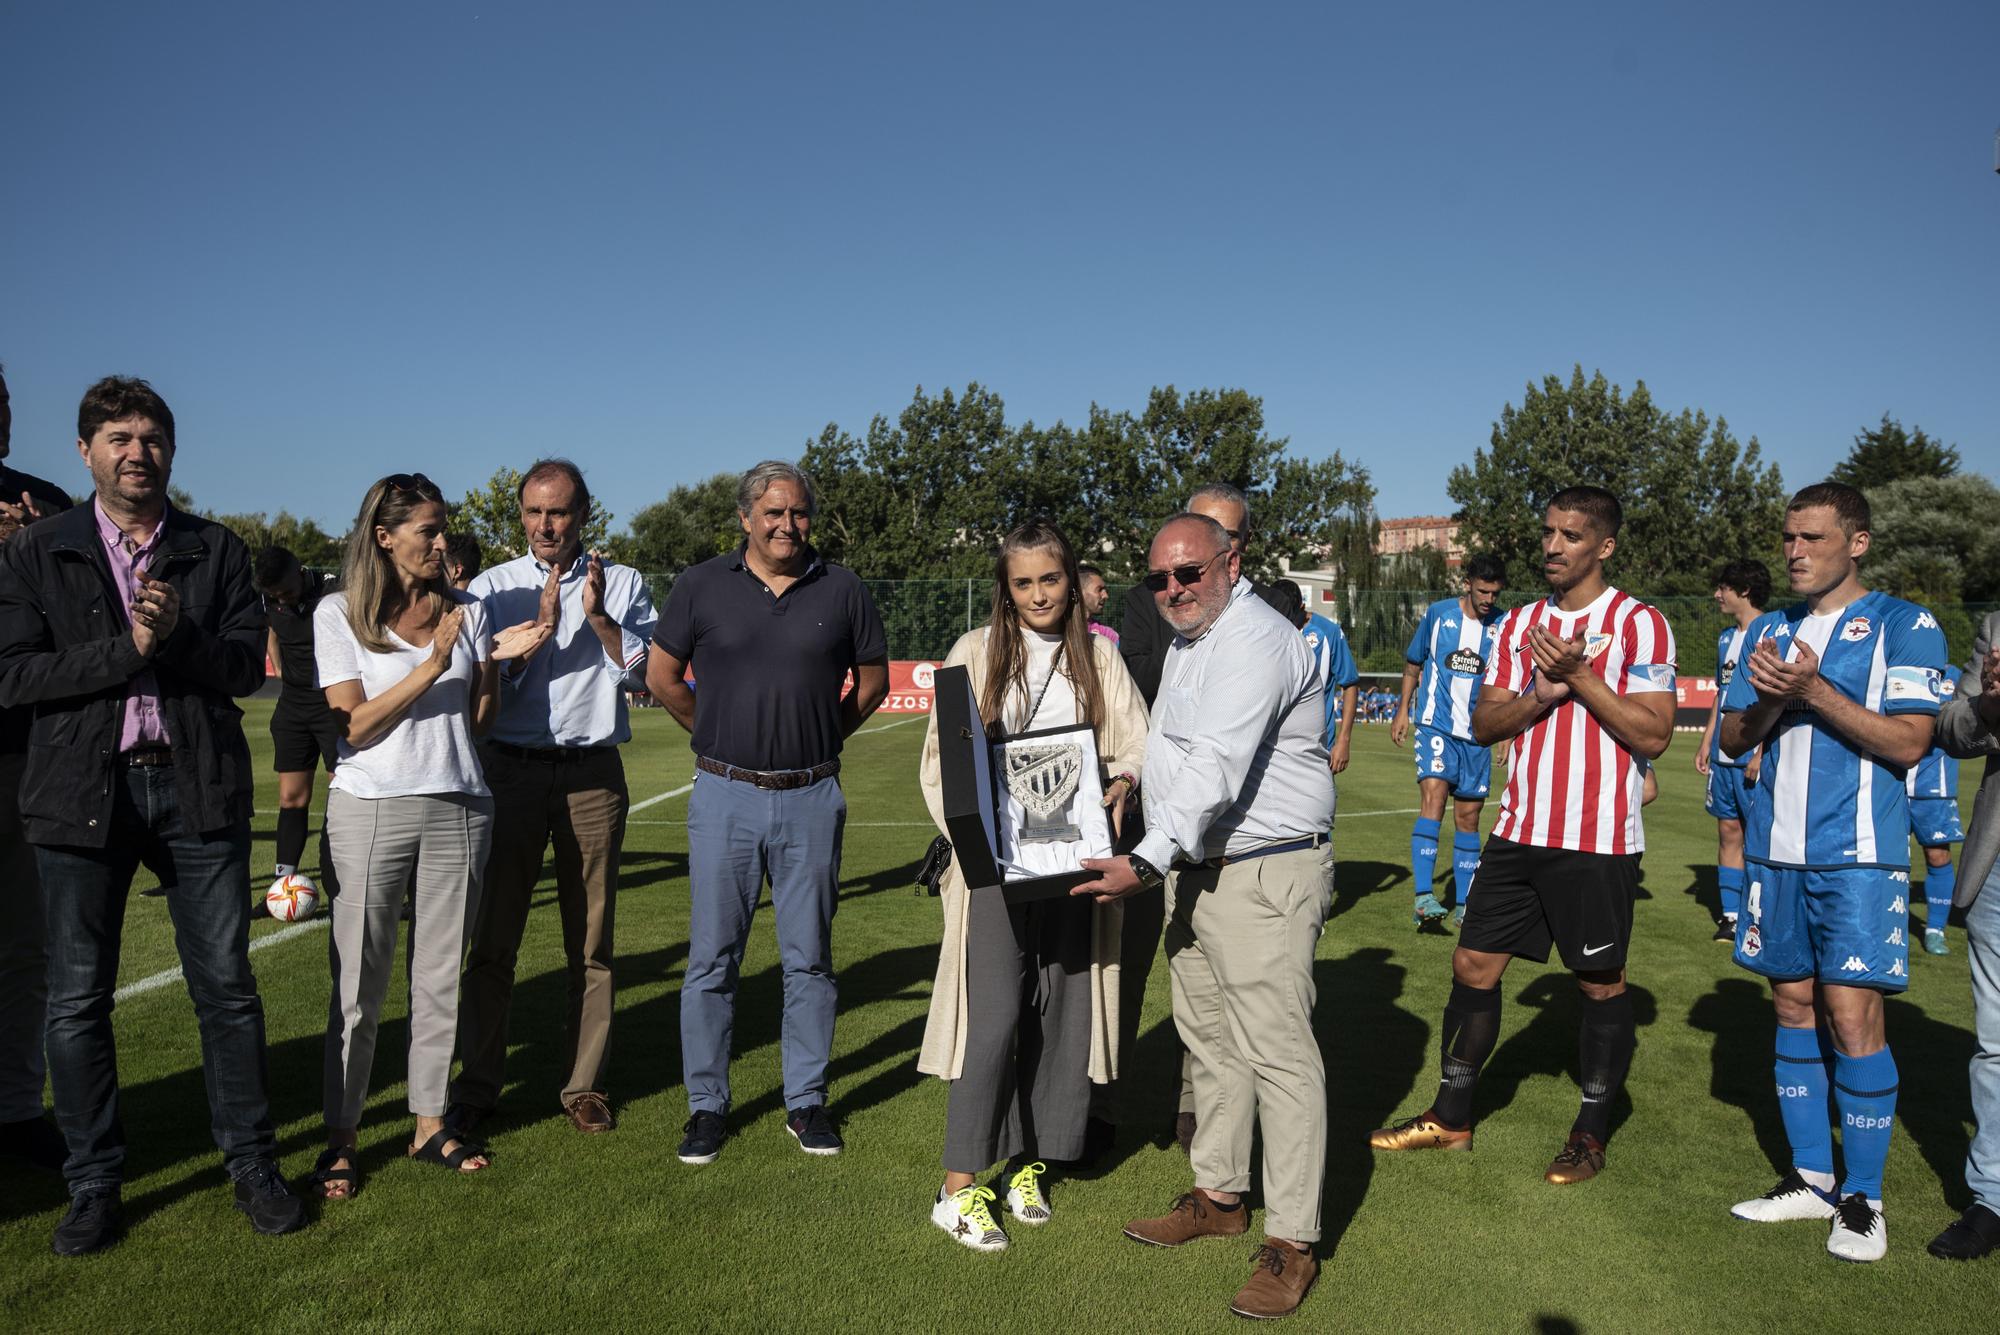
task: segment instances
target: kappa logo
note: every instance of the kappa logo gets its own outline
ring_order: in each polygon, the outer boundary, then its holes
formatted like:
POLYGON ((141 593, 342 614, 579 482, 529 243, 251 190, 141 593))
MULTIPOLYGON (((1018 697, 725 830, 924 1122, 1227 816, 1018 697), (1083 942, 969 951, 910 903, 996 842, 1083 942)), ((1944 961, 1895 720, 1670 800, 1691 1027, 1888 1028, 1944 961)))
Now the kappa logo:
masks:
POLYGON ((1791 638, 1792 632, 1789 622, 1780 621, 1771 631, 1771 638, 1791 638))
POLYGON ((1909 880, 1909 873, 1905 870, 1899 870, 1890 872, 1890 879, 1894 882, 1902 884, 1908 884, 1909 880))
POLYGON ((1894 946, 1898 946, 1903 944, 1903 933, 1901 928, 1895 928, 1885 939, 1885 943, 1894 946))
POLYGON ((1888 911, 1893 914, 1900 914, 1907 913, 1906 902, 1904 897, 1899 895, 1892 900, 1888 911))
POLYGON ((1872 628, 1869 618, 1858 616, 1848 621, 1841 630, 1841 640, 1848 642, 1859 642, 1866 639, 1872 628))
POLYGON ((1944 842, 1947 838, 1946 832, 1940 828, 1933 831, 1933 841, 1944 842))
POLYGON ((1587 634, 1585 644, 1585 656, 1586 660, 1594 661, 1603 655, 1610 646, 1612 639, 1611 634, 1600 632, 1587 634))
POLYGON ((1902 960, 1898 959, 1892 963, 1889 973, 1891 977, 1902 977, 1906 976, 1904 966, 1902 960))
POLYGON ((1841 967, 1843 971, 1852 972, 1863 972, 1867 971, 1867 965, 1856 955, 1850 955, 1841 967))
POLYGON ((1921 611, 1913 625, 1913 629, 1939 629, 1938 623, 1928 611, 1921 611))
POLYGON ((1446 667, 1452 672, 1464 674, 1482 674, 1485 668, 1485 660, 1481 654, 1473 650, 1462 648, 1453 651, 1446 659, 1446 667))

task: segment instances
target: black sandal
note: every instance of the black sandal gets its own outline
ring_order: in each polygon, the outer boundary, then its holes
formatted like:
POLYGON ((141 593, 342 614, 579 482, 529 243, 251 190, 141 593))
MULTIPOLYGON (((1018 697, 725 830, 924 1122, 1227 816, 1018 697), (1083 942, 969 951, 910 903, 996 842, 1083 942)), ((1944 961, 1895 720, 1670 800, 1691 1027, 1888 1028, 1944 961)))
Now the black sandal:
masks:
POLYGON ((307 1179, 322 1200, 351 1200, 358 1196, 362 1185, 356 1164, 358 1151, 354 1147, 330 1146, 319 1155, 314 1169, 307 1179), (329 1185, 345 1186, 344 1194, 332 1195, 325 1190, 329 1185), (349 1163, 347 1167, 335 1167, 344 1159, 349 1163))
POLYGON ((418 1161, 445 1166, 457 1173, 483 1171, 483 1169, 465 1170, 462 1166, 467 1160, 476 1157, 487 1159, 490 1167, 491 1156, 486 1147, 472 1142, 462 1134, 447 1126, 438 1131, 421 1146, 410 1148, 408 1156, 418 1161), (455 1139, 460 1143, 453 1149, 446 1152, 443 1145, 455 1139))

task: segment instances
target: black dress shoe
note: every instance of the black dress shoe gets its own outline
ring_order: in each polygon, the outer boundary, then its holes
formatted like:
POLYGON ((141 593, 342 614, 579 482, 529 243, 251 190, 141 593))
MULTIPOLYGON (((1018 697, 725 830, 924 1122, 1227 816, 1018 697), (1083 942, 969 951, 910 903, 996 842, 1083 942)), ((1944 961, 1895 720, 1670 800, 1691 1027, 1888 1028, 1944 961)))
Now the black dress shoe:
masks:
POLYGON ((117 1241, 122 1231, 122 1216, 119 1194, 114 1190, 89 1191, 73 1199, 64 1218, 54 1231, 51 1250, 61 1256, 81 1256, 101 1251, 117 1241))
POLYGON ((67 1147, 59 1131, 44 1116, 0 1124, 0 1154, 52 1171, 60 1171, 67 1157, 67 1147))
POLYGON ((282 1235, 298 1229, 305 1221, 303 1200, 286 1184, 272 1159, 261 1158, 252 1162, 234 1182, 234 1202, 237 1209, 245 1213, 256 1231, 266 1235, 282 1235))
POLYGON ((2000 1246, 2000 1215, 1983 1205, 1975 1203, 1957 1220, 1930 1242, 1927 1249, 1932 1256, 1951 1260, 1976 1260, 1986 1256, 2000 1246))

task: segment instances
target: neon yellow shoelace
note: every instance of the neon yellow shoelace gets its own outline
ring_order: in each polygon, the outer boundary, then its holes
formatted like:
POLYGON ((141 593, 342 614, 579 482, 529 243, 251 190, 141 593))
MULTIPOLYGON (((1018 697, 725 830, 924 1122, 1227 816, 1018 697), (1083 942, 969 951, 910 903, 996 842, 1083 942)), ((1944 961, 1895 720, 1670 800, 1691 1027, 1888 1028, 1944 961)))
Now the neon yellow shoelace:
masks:
POLYGON ((996 1229, 988 1203, 996 1199, 995 1193, 990 1189, 976 1186, 969 1186, 954 1193, 952 1198, 957 1205, 961 1216, 969 1220, 984 1232, 996 1229))
POLYGON ((1039 1175, 1047 1172, 1046 1163, 1036 1162, 1023 1166, 1009 1181, 1009 1189, 1019 1194, 1023 1209, 1041 1207, 1043 1203, 1038 1184, 1039 1175))

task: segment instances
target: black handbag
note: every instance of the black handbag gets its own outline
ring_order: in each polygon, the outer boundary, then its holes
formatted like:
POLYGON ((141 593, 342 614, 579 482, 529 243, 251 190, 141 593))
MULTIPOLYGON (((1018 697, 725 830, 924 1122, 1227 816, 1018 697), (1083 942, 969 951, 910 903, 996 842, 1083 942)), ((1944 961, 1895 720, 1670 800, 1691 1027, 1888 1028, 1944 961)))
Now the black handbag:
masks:
POLYGON ((952 845, 946 836, 938 835, 930 844, 920 864, 915 877, 916 893, 921 894, 926 891, 934 898, 941 894, 941 883, 951 864, 953 853, 952 845))

